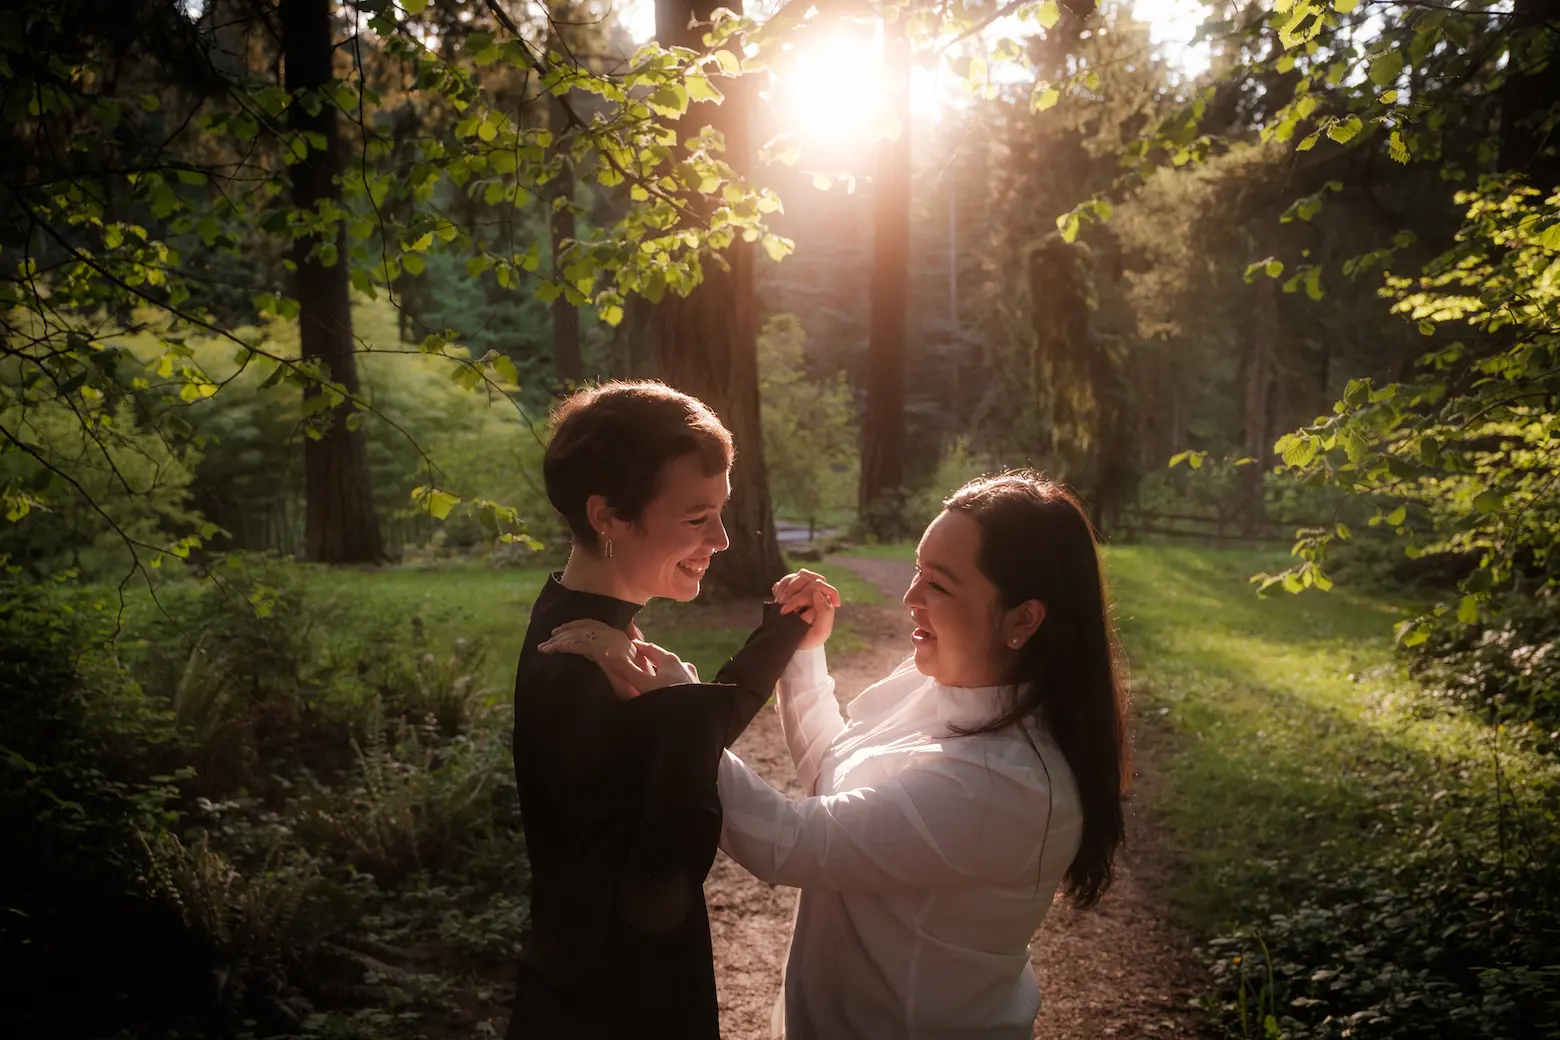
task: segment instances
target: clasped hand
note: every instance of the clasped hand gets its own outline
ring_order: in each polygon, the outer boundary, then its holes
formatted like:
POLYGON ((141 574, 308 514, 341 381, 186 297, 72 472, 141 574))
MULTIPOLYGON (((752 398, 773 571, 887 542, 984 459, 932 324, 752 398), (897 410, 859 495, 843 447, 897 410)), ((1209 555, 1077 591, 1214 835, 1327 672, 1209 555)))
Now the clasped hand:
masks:
MULTIPOLYGON (((696 669, 670 651, 644 639, 636 625, 626 633, 597 620, 581 619, 558 626, 538 648, 542 653, 569 653, 586 657, 601 667, 619 698, 628 699, 665 686, 700 682, 696 669)), ((798 649, 806 649, 823 646, 832 631, 836 611, 841 602, 839 592, 819 574, 802 569, 777 582, 773 588, 774 601, 780 604, 782 614, 797 613, 811 626, 798 649)))

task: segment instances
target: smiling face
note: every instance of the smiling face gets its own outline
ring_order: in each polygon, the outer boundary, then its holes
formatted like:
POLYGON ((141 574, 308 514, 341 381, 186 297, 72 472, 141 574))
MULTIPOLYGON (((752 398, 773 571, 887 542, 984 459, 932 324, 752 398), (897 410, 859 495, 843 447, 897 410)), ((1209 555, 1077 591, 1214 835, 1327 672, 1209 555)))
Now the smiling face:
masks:
POLYGON ((608 563, 615 572, 626 598, 643 603, 656 596, 686 602, 696 597, 713 555, 730 546, 720 515, 730 496, 729 471, 707 476, 697 455, 685 454, 672 459, 663 469, 656 496, 645 506, 637 523, 617 518, 601 496, 593 496, 588 506, 597 530, 613 541, 613 556, 608 563))
POLYGON ((917 626, 912 636, 917 670, 947 686, 970 687, 994 686, 1006 682, 1018 653, 1044 619, 1044 606, 1035 599, 1004 609, 998 589, 978 565, 982 533, 979 522, 964 512, 944 511, 928 527, 917 549, 917 573, 903 600, 917 626))

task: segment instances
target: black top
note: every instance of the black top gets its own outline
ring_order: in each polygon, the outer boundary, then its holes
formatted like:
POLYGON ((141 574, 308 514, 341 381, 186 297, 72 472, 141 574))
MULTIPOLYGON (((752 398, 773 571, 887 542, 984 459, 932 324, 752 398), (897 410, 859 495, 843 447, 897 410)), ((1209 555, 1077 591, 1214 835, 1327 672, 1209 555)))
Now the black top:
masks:
POLYGON ((553 574, 535 603, 519 663, 515 692, 513 759, 532 875, 532 929, 523 948, 510 1040, 559 1037, 636 1036, 719 1038, 711 940, 701 884, 713 862, 722 824, 716 773, 723 748, 731 744, 762 707, 807 629, 806 622, 766 604, 764 621, 710 683, 671 686, 625 701, 615 695, 603 671, 590 659, 570 654, 541 654, 536 648, 559 624, 589 617, 627 632, 639 606, 610 597, 567 590, 553 574))

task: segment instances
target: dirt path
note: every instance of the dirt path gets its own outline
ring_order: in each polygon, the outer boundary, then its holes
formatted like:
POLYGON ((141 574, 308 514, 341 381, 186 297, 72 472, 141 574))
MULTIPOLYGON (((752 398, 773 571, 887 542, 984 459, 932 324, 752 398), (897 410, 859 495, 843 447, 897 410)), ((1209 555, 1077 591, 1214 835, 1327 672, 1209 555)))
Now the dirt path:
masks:
MULTIPOLYGON (((1117 881, 1097 909, 1081 913, 1058 901, 1032 946, 1032 957, 1044 1001, 1035 1036, 1053 1040, 1156 1037, 1165 1040, 1196 1037, 1198 1017, 1189 1005, 1198 971, 1190 940, 1168 921, 1158 894, 1164 890, 1170 866, 1165 841, 1152 816, 1154 793, 1153 744, 1139 741, 1136 785, 1129 804, 1129 846, 1117 859, 1117 881)), ((797 894, 794 889, 774 888, 756 880, 720 853, 705 887, 713 934, 723 1040, 768 1040, 770 1012, 779 988, 797 894)), ((868 648, 831 662, 841 700, 846 702, 886 673, 908 653, 909 618, 898 608, 847 606, 868 648)), ((738 742, 734 751, 779 789, 798 795, 776 713, 765 710, 738 742)), ((820 567, 845 566, 897 601, 909 581, 910 565, 894 561, 834 560, 820 567)))

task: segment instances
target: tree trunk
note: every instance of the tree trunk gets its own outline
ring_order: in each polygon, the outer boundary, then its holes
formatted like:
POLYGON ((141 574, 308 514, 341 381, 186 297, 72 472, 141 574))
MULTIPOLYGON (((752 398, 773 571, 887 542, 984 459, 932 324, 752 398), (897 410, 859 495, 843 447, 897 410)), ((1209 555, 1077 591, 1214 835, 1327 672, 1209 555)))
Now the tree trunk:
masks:
POLYGON ((1252 533, 1257 523, 1266 516, 1263 479, 1271 460, 1271 389, 1277 318, 1276 279, 1262 277, 1257 280, 1255 310, 1252 321, 1250 349, 1246 375, 1244 410, 1244 453, 1256 462, 1241 468, 1242 510, 1246 533, 1252 533))
MULTIPOLYGON (((656 310, 662 376, 669 384, 702 400, 718 414, 735 437, 738 453, 732 473, 732 498, 725 519, 732 546, 714 558, 706 584, 718 596, 767 597, 774 582, 785 573, 785 562, 775 537, 772 506, 763 452, 754 295, 754 257, 752 246, 737 239, 724 253, 729 272, 710 262, 703 265, 703 281, 685 298, 670 293, 656 310)), ((678 126, 679 140, 693 137, 706 124, 725 135, 725 160, 743 176, 748 170, 749 137, 746 105, 749 83, 744 78, 722 81, 725 102, 692 104, 678 126)), ((706 23, 715 9, 724 6, 741 14, 741 5, 710 0, 656 0, 657 37, 663 46, 684 46, 703 51, 701 27, 689 28, 690 17, 706 23)))
POLYGON ((1536 40, 1512 57, 1513 74, 1501 90, 1500 145, 1497 164, 1501 172, 1526 172, 1532 185, 1548 194, 1560 186, 1560 132, 1546 129, 1546 118, 1560 98, 1560 62, 1555 53, 1560 47, 1560 0, 1514 0, 1510 30, 1552 34, 1545 54, 1541 54, 1536 40), (1542 67, 1528 72, 1542 57, 1546 58, 1542 67))
POLYGON ((894 99, 895 114, 901 125, 898 137, 880 142, 877 182, 874 186, 874 247, 871 281, 871 306, 866 413, 863 429, 858 505, 863 528, 878 537, 891 538, 902 535, 905 438, 904 403, 910 195, 910 122, 909 101, 910 51, 901 20, 885 25, 885 75, 898 91, 894 99))
MULTIPOLYGON (((332 410, 324 436, 304 439, 304 463, 306 502, 305 559, 333 564, 382 562, 384 555, 379 525, 374 508, 364 434, 347 424, 354 407, 348 402, 332 410)), ((329 378, 355 396, 358 386, 350 308, 345 222, 338 221, 329 241, 310 234, 297 239, 293 246, 300 317, 301 356, 305 360, 322 359, 329 378), (317 246, 335 254, 329 264, 316 253, 317 246)), ((333 45, 330 0, 281 0, 279 10, 286 88, 293 93, 322 89, 332 82, 333 45)), ((327 144, 323 150, 311 149, 306 159, 291 166, 291 201, 298 210, 314 211, 321 202, 340 208, 341 192, 335 177, 340 167, 340 144, 335 107, 326 100, 312 116, 303 104, 293 103, 288 110, 289 127, 295 131, 320 133, 327 144)), ((322 391, 313 385, 304 391, 305 405, 322 391)))
MULTIPOLYGON (((578 383, 584 379, 584 369, 580 346, 580 324, 578 307, 561 294, 551 304, 553 354, 557 378, 562 385, 578 383)), ((560 258, 565 243, 576 235, 574 212, 571 205, 552 210, 550 230, 553 278, 562 278, 560 258)), ((555 147, 562 148, 561 139, 568 125, 564 97, 550 95, 549 116, 555 147)), ((575 189, 574 173, 569 160, 565 158, 560 174, 553 184, 552 198, 573 201, 575 189)), ((557 26, 569 18, 567 7, 557 3, 551 12, 555 35, 557 26)), ((562 51, 555 41, 553 49, 562 51)))

